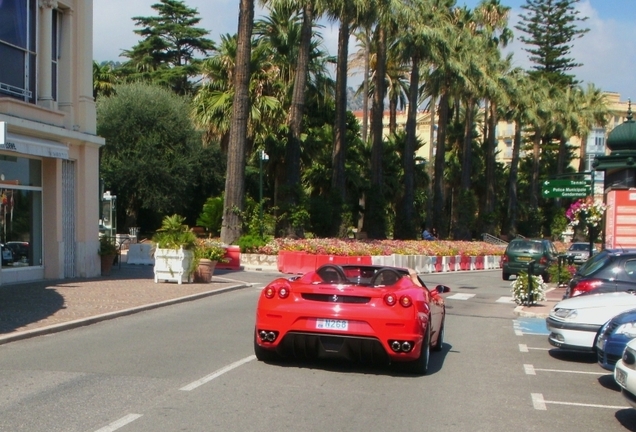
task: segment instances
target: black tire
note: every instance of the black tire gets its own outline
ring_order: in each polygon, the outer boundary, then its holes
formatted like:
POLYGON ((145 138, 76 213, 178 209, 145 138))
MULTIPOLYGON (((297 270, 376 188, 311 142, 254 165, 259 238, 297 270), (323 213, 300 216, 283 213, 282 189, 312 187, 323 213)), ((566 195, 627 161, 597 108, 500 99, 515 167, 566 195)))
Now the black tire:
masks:
POLYGON ((431 347, 430 346, 430 324, 427 328, 425 337, 423 341, 420 355, 417 359, 411 362, 405 364, 407 372, 417 375, 424 375, 428 372, 430 356, 431 347))
POLYGON ((502 272, 502 279, 505 281, 509 281, 511 275, 508 273, 502 272))
POLYGON ((439 331, 438 336, 436 343, 433 347, 432 350, 436 352, 438 352, 442 350, 444 341, 445 333, 445 323, 443 320, 441 328, 439 331))
POLYGON ((256 342, 257 335, 255 330, 254 339, 254 352, 256 357, 258 361, 273 362, 280 359, 279 355, 275 351, 269 350, 262 347, 256 342))

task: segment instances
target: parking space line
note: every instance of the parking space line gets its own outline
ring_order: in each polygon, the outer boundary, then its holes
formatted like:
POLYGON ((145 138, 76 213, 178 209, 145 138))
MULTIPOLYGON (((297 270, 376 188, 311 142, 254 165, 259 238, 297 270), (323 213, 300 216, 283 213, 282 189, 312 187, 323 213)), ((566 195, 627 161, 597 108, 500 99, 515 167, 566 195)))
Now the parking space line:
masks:
POLYGON ((525 344, 519 344, 519 351, 522 352, 526 353, 530 350, 548 351, 551 349, 549 348, 529 347, 525 344))
POLYGON ((179 389, 183 391, 190 391, 236 368, 255 359, 255 355, 251 355, 222 368, 221 368, 209 375, 191 383, 179 389))
POLYGON ((446 299, 461 300, 467 300, 475 296, 475 294, 461 293, 457 293, 450 296, 446 297, 446 299))
POLYGON ((134 421, 142 416, 142 414, 128 414, 120 419, 115 421, 104 427, 97 430, 96 432, 113 432, 122 427, 134 421))
POLYGON ((607 372, 590 372, 586 371, 566 370, 554 369, 536 368, 530 364, 524 364, 524 369, 526 374, 531 375, 536 375, 536 371, 543 372, 569 373, 576 374, 602 375, 607 375, 607 372))
POLYGON ((496 300, 496 303, 506 303, 506 304, 510 303, 514 303, 514 301, 513 297, 505 296, 503 296, 496 300))
POLYGON ((534 408, 537 410, 547 410, 546 404, 562 405, 583 407, 600 408, 612 409, 616 410, 623 409, 628 409, 631 407, 623 406, 616 406, 608 405, 592 404, 571 402, 555 401, 545 400, 541 393, 532 393, 531 396, 534 408))

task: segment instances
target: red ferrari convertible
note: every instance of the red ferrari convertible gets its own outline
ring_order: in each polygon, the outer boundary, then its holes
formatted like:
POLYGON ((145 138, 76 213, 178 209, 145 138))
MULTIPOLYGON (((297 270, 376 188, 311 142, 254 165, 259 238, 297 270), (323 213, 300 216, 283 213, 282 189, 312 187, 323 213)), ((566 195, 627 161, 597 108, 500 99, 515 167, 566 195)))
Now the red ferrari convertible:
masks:
POLYGON ((402 363, 410 372, 421 375, 426 374, 431 350, 441 350, 444 338, 445 306, 440 294, 451 291, 448 287, 441 285, 430 291, 413 270, 394 267, 359 265, 325 265, 302 276, 275 279, 263 289, 257 304, 254 347, 256 357, 262 361, 275 360, 283 356, 302 358, 322 358, 339 357, 362 362, 402 363))

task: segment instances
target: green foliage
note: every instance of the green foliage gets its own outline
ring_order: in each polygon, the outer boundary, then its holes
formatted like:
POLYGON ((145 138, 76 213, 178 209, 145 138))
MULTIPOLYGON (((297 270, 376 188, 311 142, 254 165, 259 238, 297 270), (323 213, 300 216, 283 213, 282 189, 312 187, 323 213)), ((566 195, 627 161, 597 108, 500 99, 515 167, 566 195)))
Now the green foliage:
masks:
POLYGON ((572 265, 568 265, 567 263, 559 267, 559 264, 553 264, 548 267, 547 272, 549 274, 550 280, 555 283, 567 283, 571 279, 573 275, 576 271, 576 266, 572 265))
POLYGON ((260 237, 259 235, 249 234, 241 236, 238 240, 237 243, 242 253, 256 253, 259 248, 266 245, 272 238, 268 236, 260 237))
POLYGON ((454 231, 454 238, 457 240, 472 240, 472 232, 474 231, 475 227, 477 211, 477 198, 472 190, 460 190, 458 200, 459 202, 457 207, 459 212, 457 220, 457 226, 454 231))
POLYGON ((197 219, 196 224, 207 229, 213 236, 218 236, 220 232, 223 213, 223 197, 209 197, 203 207, 202 211, 197 219))
POLYGON ((220 242, 210 239, 196 239, 196 245, 194 251, 194 256, 196 260, 207 259, 218 262, 228 262, 228 258, 225 258, 226 250, 220 242))
POLYGON ((568 220, 565 216, 565 210, 561 208, 555 210, 556 211, 552 218, 552 221, 550 225, 551 238, 554 240, 559 240, 562 234, 566 229, 568 224, 568 220))
POLYGON ((184 94, 192 92, 192 83, 189 79, 198 75, 200 71, 200 61, 194 57, 196 52, 205 55, 210 51, 214 50, 214 43, 210 40, 203 37, 210 32, 204 29, 195 27, 200 21, 197 10, 186 6, 184 2, 176 0, 160 0, 159 3, 153 4, 152 8, 159 13, 159 16, 146 17, 133 17, 136 26, 142 28, 133 31, 143 39, 130 50, 124 50, 123 55, 131 60, 124 65, 130 81, 146 80, 160 85, 169 86, 175 93, 184 94))
POLYGON ((191 250, 195 249, 196 243, 196 236, 192 230, 186 225, 184 224, 185 218, 176 214, 164 217, 161 227, 155 234, 152 239, 156 244, 158 248, 167 249, 177 249, 182 248, 187 250, 191 250))
POLYGON ((138 83, 117 86, 115 96, 99 98, 97 102, 98 134, 106 139, 106 144, 101 150, 100 172, 106 188, 118 197, 118 220, 123 222, 118 226, 141 226, 142 231, 154 231, 156 226, 144 226, 145 220, 136 221, 142 209, 157 214, 183 213, 189 203, 184 197, 191 196, 192 184, 197 182, 200 175, 197 171, 210 169, 199 165, 201 157, 200 141, 188 116, 188 101, 167 90, 154 86, 138 83))
POLYGON ((114 256, 118 254, 118 248, 114 238, 110 237, 104 235, 100 237, 99 242, 99 247, 98 254, 101 256, 114 256))

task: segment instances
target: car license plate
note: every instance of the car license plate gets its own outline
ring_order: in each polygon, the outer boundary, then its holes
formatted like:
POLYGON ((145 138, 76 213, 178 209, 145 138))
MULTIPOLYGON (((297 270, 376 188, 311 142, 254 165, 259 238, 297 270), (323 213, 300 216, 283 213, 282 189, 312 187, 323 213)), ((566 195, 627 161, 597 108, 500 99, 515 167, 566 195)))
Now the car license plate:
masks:
POLYGON ((348 329, 348 320, 326 319, 316 319, 316 329, 334 330, 347 331, 348 329))
POLYGON ((596 345, 599 350, 604 351, 605 346, 606 342, 607 341, 603 338, 598 338, 597 343, 596 345))
POLYGON ((625 387, 626 383, 626 373, 623 371, 617 368, 615 369, 616 373, 615 375, 617 383, 622 387, 625 387))

